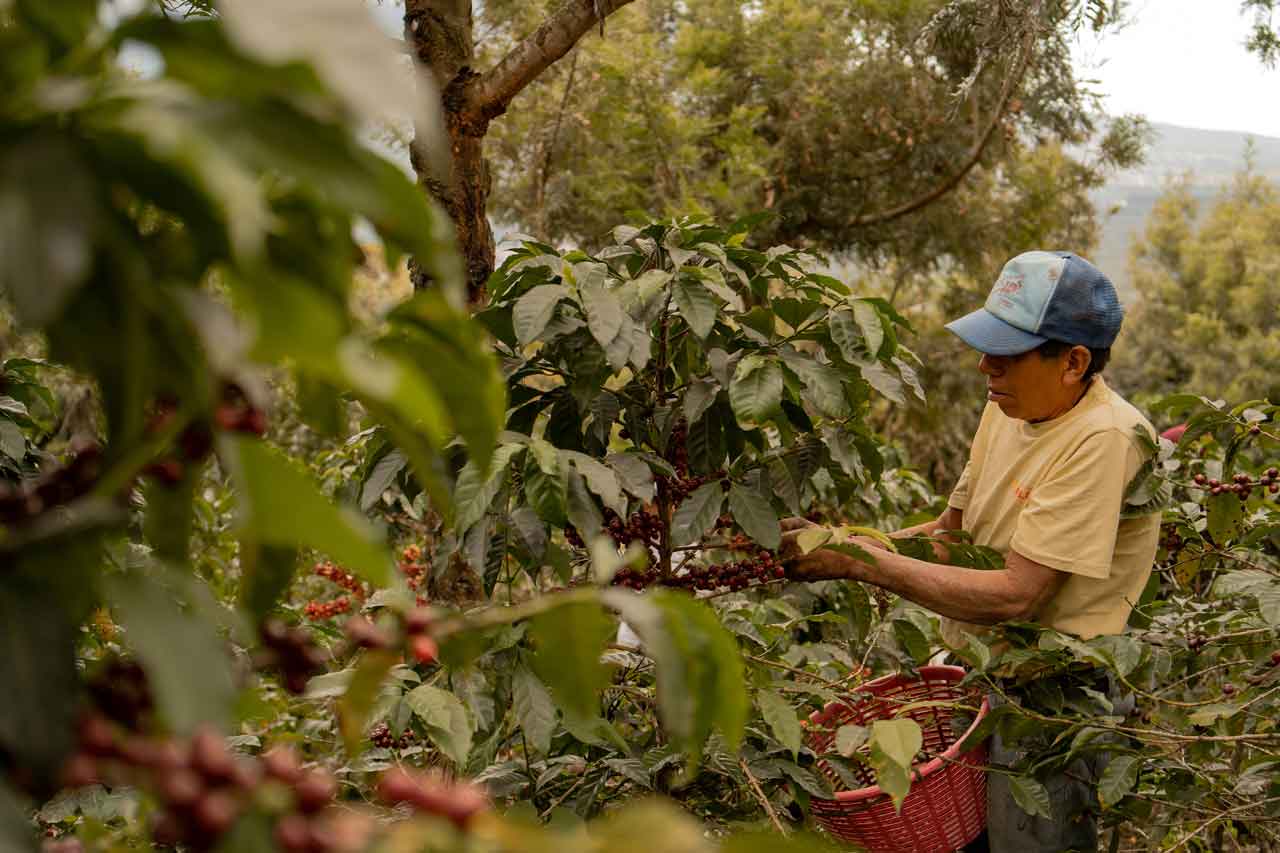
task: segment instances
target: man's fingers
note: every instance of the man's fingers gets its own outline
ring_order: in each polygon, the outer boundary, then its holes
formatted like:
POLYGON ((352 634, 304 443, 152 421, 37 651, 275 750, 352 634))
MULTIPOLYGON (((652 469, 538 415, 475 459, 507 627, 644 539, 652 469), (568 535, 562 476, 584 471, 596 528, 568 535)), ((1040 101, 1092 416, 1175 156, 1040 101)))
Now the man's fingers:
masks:
POLYGON ((820 526, 815 523, 804 518, 792 516, 785 518, 780 521, 782 532, 787 532, 805 529, 806 528, 820 526))

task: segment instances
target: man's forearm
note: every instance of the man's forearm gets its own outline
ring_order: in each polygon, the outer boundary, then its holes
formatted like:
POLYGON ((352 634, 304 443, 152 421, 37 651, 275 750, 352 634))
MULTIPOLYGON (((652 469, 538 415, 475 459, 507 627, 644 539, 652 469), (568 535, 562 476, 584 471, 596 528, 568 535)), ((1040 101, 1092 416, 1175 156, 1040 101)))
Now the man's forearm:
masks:
POLYGON ((943 563, 950 563, 950 553, 945 544, 948 531, 962 528, 963 511, 949 506, 939 517, 930 521, 892 532, 890 536, 896 538, 908 538, 918 536, 927 536, 935 539, 932 546, 936 562, 943 563))
POLYGON ((973 570, 919 560, 889 551, 868 549, 877 562, 872 566, 848 556, 830 552, 833 559, 848 579, 875 584, 944 616, 977 624, 994 624, 1005 620, 1024 617, 1024 598, 1020 596, 1008 570, 973 570))

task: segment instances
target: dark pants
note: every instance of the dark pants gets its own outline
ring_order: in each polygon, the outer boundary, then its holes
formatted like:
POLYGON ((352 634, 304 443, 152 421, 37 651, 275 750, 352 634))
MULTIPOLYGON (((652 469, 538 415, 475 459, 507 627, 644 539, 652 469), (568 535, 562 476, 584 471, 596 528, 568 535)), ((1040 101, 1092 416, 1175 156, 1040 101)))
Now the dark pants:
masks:
MULTIPOLYGON (((1038 779, 1048 790, 1052 814, 1052 819, 1029 815, 1013 800, 1009 777, 1002 773, 991 772, 987 774, 988 823, 986 832, 964 849, 967 853, 1096 853, 1098 847, 1097 806, 1096 785, 1111 757, 1108 751, 1090 751, 1082 757, 1075 759, 1064 769, 1038 779)), ((1033 738, 1018 743, 1016 748, 1005 743, 998 732, 989 741, 989 762, 992 767, 1014 768, 1027 756, 1047 746, 1033 738)), ((1134 695, 1110 691, 1115 715, 1127 715, 1134 706, 1134 695)), ((988 698, 993 707, 1003 700, 994 695, 988 698)))

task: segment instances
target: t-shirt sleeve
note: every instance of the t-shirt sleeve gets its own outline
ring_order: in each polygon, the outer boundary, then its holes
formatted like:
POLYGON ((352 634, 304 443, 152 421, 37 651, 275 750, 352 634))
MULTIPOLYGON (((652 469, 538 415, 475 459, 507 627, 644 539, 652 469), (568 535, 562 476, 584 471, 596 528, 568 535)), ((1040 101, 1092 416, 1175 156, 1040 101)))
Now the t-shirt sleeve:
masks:
POLYGON ((1130 478, 1141 462, 1141 451, 1119 430, 1107 430, 1090 435, 1034 488, 1019 516, 1010 548, 1025 557, 1053 569, 1094 578, 1107 578, 1110 574, 1125 489, 1130 478))
POLYGON ((964 468, 948 499, 948 505, 962 511, 968 507, 972 481, 975 471, 974 459, 984 453, 995 403, 988 403, 984 410, 970 447, 970 452, 964 468))
POLYGON ((956 484, 951 492, 947 502, 949 506, 961 510, 968 507, 972 461, 972 457, 969 458, 956 484))

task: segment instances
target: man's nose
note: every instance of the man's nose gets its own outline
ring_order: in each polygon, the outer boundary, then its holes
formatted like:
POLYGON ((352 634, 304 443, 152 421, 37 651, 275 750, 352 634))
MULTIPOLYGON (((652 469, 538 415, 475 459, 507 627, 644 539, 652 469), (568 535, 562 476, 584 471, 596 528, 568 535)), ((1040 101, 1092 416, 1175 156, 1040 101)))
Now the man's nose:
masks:
POLYGON ((978 365, 980 371, 987 375, 997 375, 1000 371, 1000 365, 998 359, 988 354, 983 354, 978 365))

